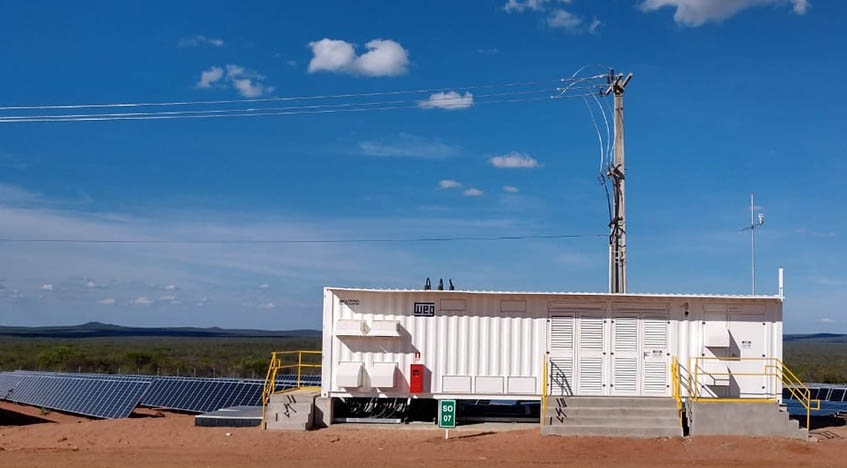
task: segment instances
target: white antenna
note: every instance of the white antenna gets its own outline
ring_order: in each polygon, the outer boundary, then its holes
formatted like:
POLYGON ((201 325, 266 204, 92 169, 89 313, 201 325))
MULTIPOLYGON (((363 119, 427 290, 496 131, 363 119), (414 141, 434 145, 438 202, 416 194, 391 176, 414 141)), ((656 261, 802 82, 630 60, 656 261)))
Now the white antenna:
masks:
POLYGON ((754 195, 752 192, 750 198, 750 225, 741 230, 743 231, 750 230, 751 234, 751 271, 752 295, 756 295, 755 257, 755 229, 762 226, 764 222, 764 213, 759 213, 757 218, 755 214, 754 195), (756 218, 758 219, 758 223, 756 222, 756 218))

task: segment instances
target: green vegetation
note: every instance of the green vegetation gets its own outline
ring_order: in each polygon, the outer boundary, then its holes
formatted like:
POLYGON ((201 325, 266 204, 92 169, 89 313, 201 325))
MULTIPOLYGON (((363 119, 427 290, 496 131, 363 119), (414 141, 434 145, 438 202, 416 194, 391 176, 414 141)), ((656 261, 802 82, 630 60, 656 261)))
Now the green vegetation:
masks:
MULTIPOLYGON (((272 351, 303 350, 319 350, 321 345, 319 337, 249 338, 141 337, 79 338, 36 338, 0 337, 0 370, 8 371, 17 369, 67 372, 130 373, 213 377, 265 378, 272 351)), ((316 362, 316 356, 304 357, 304 362, 316 362)), ((296 363, 296 354, 290 362, 296 363)))
MULTIPOLYGON (((0 336, 0 369, 5 371, 18 369, 69 372, 130 373, 213 377, 264 378, 272 351, 303 350, 319 350, 321 345, 320 336, 313 332, 306 336, 294 337, 290 336, 272 337, 122 336, 75 338, 0 336)), ((804 382, 847 384, 847 335, 820 335, 798 336, 786 335, 784 343, 784 361, 804 382)), ((304 356, 304 363, 317 363, 317 356, 304 356)), ((296 355, 291 357, 291 363, 296 363, 296 355)))
POLYGON ((803 382, 810 382, 836 384, 847 384, 847 336, 824 338, 813 338, 789 340, 787 336, 784 345, 784 362, 803 382))

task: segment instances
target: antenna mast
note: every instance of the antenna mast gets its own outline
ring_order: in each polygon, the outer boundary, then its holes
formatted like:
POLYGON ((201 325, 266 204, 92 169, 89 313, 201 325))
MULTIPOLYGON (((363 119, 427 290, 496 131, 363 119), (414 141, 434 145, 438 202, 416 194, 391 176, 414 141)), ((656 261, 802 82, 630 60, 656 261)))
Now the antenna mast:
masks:
POLYGON ((626 293, 627 289, 626 270, 626 239, 625 206, 624 122, 623 111, 623 98, 625 90, 633 75, 616 74, 613 68, 607 78, 607 88, 601 93, 605 96, 614 93, 614 160, 608 169, 606 176, 613 181, 614 195, 614 208, 610 225, 609 250, 609 293, 626 293))
POLYGON ((755 213, 754 194, 750 193, 750 225, 741 231, 750 230, 751 234, 751 273, 752 295, 756 295, 755 256, 755 229, 762 226, 764 222, 764 215, 760 212, 756 221, 755 213))

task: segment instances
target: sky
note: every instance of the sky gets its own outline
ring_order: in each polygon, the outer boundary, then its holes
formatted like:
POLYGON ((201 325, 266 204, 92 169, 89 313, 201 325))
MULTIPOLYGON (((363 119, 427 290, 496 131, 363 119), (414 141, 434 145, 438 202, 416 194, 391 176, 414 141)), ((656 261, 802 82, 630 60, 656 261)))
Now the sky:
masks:
POLYGON ((838 49, 847 3, 821 0, 502 0, 465 2, 85 2, 2 1, 0 64, 0 239, 42 239, 190 241, 185 243, 66 243, 0 242, 0 325, 61 325, 96 321, 135 326, 209 326, 277 329, 320 328, 323 286, 421 288, 426 278, 451 278, 459 289, 530 291, 607 291, 608 216, 605 192, 598 178, 605 123, 590 91, 568 91, 574 97, 554 100, 563 79, 607 73, 609 68, 635 75, 625 91, 628 283, 629 292, 750 294, 749 196, 752 191, 766 223, 756 230, 757 293, 777 294, 777 268, 785 267, 785 332, 847 332, 847 302, 845 186, 841 181, 845 96, 837 87, 847 68, 838 49), (229 101, 216 109, 327 105, 373 107, 365 112, 289 112, 247 117, 69 121, 14 121, 21 116, 65 114, 183 111, 197 104, 139 108, 15 109, 11 106, 229 101), (577 235, 579 237, 498 241, 404 242, 419 238, 577 235), (402 242, 304 243, 191 243, 198 240, 344 240, 393 239, 402 242), (290 101, 288 97, 348 96, 290 101))

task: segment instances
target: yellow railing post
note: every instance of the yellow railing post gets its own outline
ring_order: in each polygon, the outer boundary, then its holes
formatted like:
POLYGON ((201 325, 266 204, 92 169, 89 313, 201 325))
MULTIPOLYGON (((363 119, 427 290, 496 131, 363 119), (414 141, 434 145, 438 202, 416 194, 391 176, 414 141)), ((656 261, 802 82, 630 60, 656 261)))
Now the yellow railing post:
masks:
POLYGON ((547 396, 548 374, 548 365, 546 356, 543 360, 542 371, 543 371, 542 380, 542 392, 541 415, 541 426, 545 426, 547 403, 547 396))
POLYGON ((301 386, 301 378, 302 358, 302 352, 298 352, 298 356, 297 377, 297 387, 300 388, 301 386))

